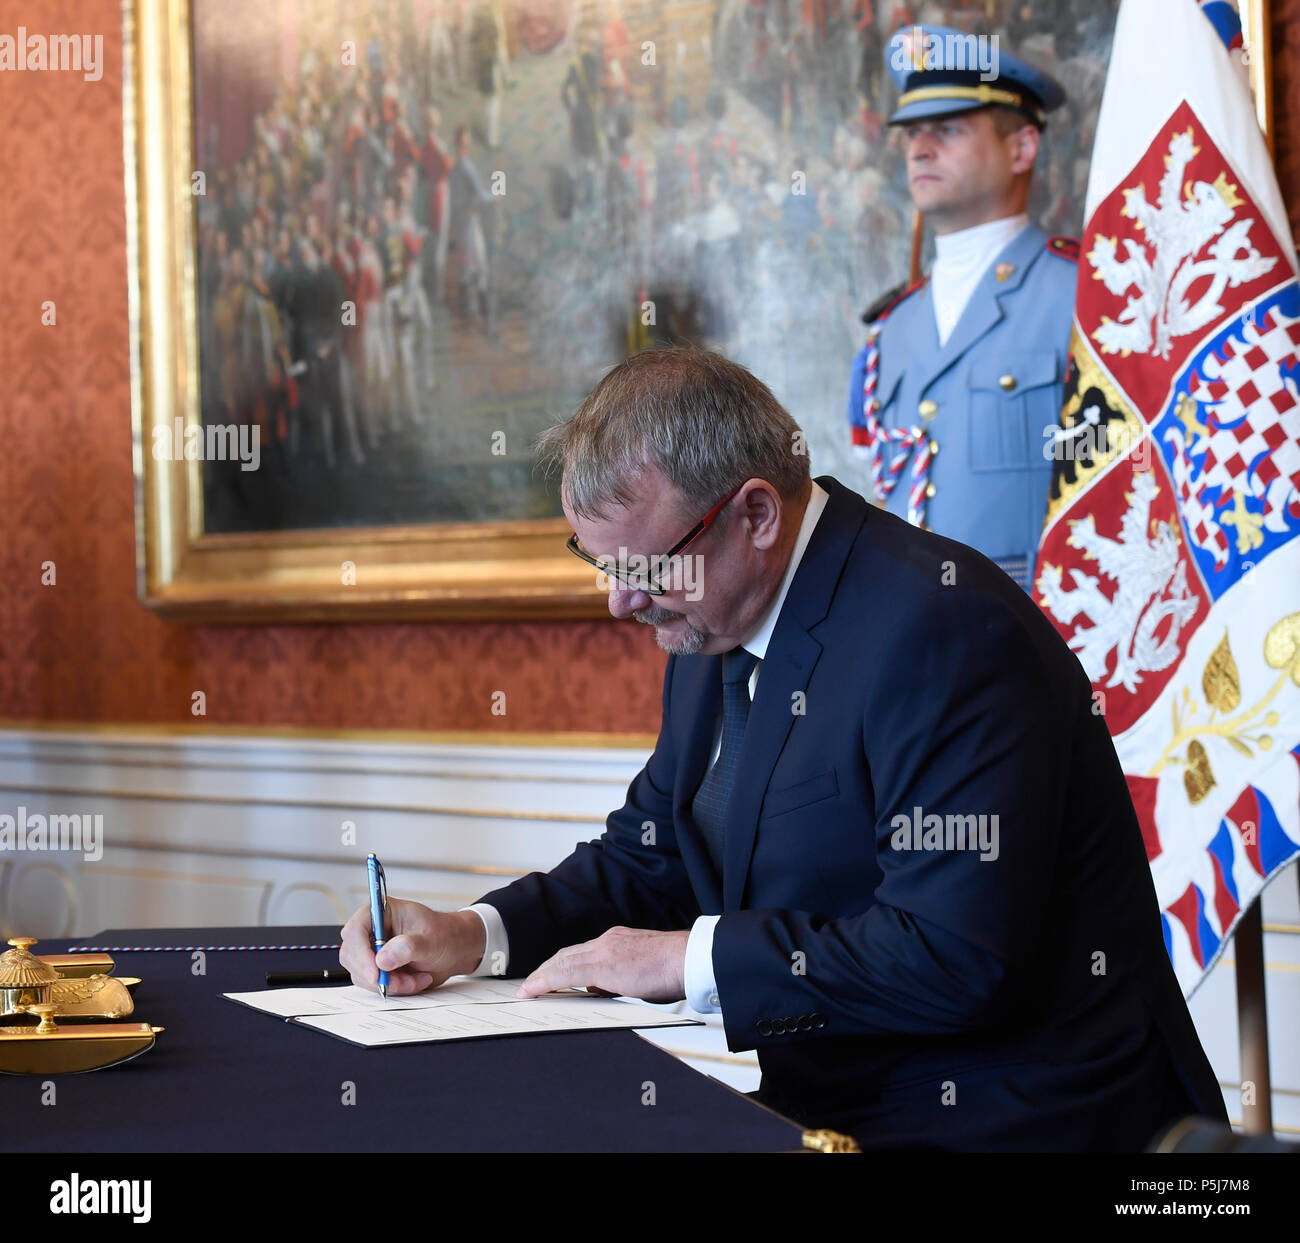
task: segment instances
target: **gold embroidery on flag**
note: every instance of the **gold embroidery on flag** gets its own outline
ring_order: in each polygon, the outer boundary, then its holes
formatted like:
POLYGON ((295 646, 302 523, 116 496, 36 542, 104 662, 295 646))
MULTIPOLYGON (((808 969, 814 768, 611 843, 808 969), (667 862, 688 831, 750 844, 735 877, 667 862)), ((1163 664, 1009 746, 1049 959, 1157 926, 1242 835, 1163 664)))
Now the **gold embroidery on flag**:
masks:
POLYGON ((1289 680, 1300 686, 1300 611, 1282 617, 1268 630, 1261 648, 1266 665, 1281 671, 1274 683, 1256 703, 1233 718, 1215 721, 1214 714, 1219 711, 1232 712, 1240 705, 1240 678, 1227 633, 1209 657, 1202 675, 1202 685, 1211 714, 1202 724, 1192 722, 1201 706, 1190 698, 1190 689, 1184 686, 1181 697, 1171 698, 1173 737, 1147 775, 1154 778, 1171 763, 1185 767, 1184 787, 1193 805, 1203 799, 1215 782, 1205 748, 1197 736, 1223 738, 1235 751, 1248 758, 1257 759, 1255 747, 1260 753, 1272 750, 1274 739, 1270 734, 1254 731, 1279 725, 1282 715, 1275 710, 1265 711, 1289 680), (1186 757, 1175 754, 1186 743, 1186 757))
POLYGON ((1221 514, 1219 520, 1222 525, 1236 528, 1236 551, 1244 555, 1263 544, 1263 534, 1264 514, 1251 512, 1246 505, 1246 498, 1242 491, 1233 489, 1233 509, 1221 514))
POLYGON ((1229 645, 1226 630, 1223 638, 1210 656, 1202 675, 1202 686, 1207 702, 1221 712, 1232 712, 1240 705, 1240 683, 1238 670, 1229 645))
POLYGON ((1265 660, 1271 668, 1285 669, 1300 687, 1300 613, 1294 613, 1282 619, 1271 628, 1265 638, 1263 649, 1265 660))
POLYGON ((1190 803, 1195 805, 1201 802, 1216 783, 1203 745, 1194 738, 1188 745, 1187 768, 1183 775, 1184 786, 1190 803))

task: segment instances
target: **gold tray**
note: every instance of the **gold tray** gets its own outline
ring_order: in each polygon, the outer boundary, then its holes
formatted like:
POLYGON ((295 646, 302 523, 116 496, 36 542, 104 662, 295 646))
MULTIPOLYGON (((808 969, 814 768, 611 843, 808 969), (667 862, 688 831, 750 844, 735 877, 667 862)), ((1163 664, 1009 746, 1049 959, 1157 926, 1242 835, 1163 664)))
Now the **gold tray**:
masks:
MULTIPOLYGON (((143 1023, 79 1025, 66 1028, 55 1028, 47 1012, 39 1026, 0 1027, 0 1074, 45 1074, 74 1073, 102 1068, 130 1060, 151 1048, 162 1028, 143 1023)), ((50 1006, 41 1006, 41 1010, 49 1011, 50 1006)))

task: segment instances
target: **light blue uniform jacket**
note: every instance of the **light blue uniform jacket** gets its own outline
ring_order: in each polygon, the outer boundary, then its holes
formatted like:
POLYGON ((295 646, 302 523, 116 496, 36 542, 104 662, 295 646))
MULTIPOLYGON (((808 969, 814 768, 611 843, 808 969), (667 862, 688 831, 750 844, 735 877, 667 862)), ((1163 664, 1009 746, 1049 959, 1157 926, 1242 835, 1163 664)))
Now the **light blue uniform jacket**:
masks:
MULTIPOLYGON (((939 345, 931 287, 928 282, 894 305, 881 325, 878 391, 883 427, 925 425, 939 449, 929 468, 934 494, 928 502, 927 525, 937 533, 965 542, 992 558, 1024 587, 1042 529, 1052 469, 1050 430, 1059 425, 1077 278, 1076 263, 1048 248, 1045 231, 1031 223, 1003 249, 982 277, 945 345, 939 345)), ((866 348, 854 361, 848 411, 851 425, 861 427, 866 348)), ((906 518, 910 480, 910 459, 888 503, 889 511, 906 518)), ((857 483, 870 495, 868 478, 857 483)), ((885 446, 886 463, 894 446, 885 446)))

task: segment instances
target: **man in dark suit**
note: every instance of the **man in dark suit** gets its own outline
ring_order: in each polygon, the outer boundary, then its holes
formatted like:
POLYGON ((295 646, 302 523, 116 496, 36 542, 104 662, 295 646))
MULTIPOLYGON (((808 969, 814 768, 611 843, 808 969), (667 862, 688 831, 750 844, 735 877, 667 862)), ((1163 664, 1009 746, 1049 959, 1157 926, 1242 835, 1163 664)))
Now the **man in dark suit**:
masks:
MULTIPOLYGON (((574 417, 544 437, 543 457, 563 467, 563 505, 576 533, 569 546, 608 577, 611 613, 652 625, 668 659, 659 742, 604 833, 546 874, 533 873, 453 915, 395 902, 392 935, 380 956, 393 992, 416 992, 459 972, 525 976, 523 996, 573 985, 722 1012, 729 1048, 759 1050, 763 1102, 807 1124, 851 1133, 865 1146, 1008 1150, 1141 1149, 1165 1123, 1188 1113, 1227 1116, 1163 947, 1153 886, 1125 781, 1083 668, 1029 598, 974 549, 909 526, 827 477, 811 481, 799 429, 765 387, 742 368, 704 351, 667 350, 633 356, 603 378, 574 417)), ((364 910, 345 927, 341 959, 359 983, 374 986, 376 969, 364 910)))

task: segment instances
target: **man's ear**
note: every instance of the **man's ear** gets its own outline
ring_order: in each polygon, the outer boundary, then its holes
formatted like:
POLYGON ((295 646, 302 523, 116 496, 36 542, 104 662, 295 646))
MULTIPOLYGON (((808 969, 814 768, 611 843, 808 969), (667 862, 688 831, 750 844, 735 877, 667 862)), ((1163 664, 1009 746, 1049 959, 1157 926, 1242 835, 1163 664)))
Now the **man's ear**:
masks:
POLYGON ((780 534, 783 503, 775 488, 765 480, 751 479, 743 486, 733 503, 739 506, 739 519, 747 525, 750 541, 754 548, 765 551, 774 546, 780 534))
POLYGON ((1026 124, 1009 136, 1011 155, 1011 171, 1016 174, 1028 173, 1033 169, 1040 146, 1040 132, 1036 125, 1026 124))

